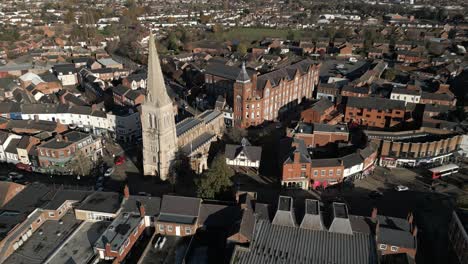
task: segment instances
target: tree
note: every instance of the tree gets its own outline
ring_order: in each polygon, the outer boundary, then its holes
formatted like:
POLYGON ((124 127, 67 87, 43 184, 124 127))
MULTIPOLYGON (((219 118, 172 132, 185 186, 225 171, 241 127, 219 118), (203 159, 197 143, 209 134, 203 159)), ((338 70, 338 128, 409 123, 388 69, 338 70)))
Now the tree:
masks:
POLYGON ((78 152, 75 156, 70 162, 69 167, 73 172, 73 173, 82 176, 88 176, 93 168, 93 165, 90 158, 85 155, 82 151, 78 151, 78 152))
POLYGON ((67 24, 71 24, 76 22, 75 19, 75 14, 72 9, 69 9, 65 14, 64 19, 64 23, 67 24))
POLYGON ((294 31, 293 30, 289 30, 286 37, 288 41, 289 40, 294 40, 296 37, 296 35, 294 31))
POLYGON ((247 47, 245 43, 242 42, 238 44, 236 50, 237 48, 237 52, 238 52, 242 55, 248 54, 247 53, 247 47))
POLYGON ((230 178, 234 175, 233 170, 226 164, 224 155, 217 155, 212 162, 211 168, 204 173, 196 182, 197 192, 197 196, 199 197, 212 199, 213 198, 225 191, 230 187, 232 183, 230 178))
POLYGON ((247 136, 247 131, 244 129, 236 127, 230 127, 232 128, 228 128, 226 132, 226 137, 227 135, 228 140, 234 143, 240 143, 242 139, 243 138, 247 136))
POLYGON ((393 81, 396 77, 396 70, 392 68, 387 68, 384 74, 384 78, 389 81, 393 81))

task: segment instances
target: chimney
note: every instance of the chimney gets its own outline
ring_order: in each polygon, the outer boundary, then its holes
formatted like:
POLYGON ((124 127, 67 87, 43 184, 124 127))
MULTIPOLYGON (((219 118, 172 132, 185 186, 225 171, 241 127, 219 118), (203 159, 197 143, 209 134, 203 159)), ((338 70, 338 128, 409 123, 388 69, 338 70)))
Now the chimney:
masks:
POLYGON ((140 204, 139 207, 139 212, 141 217, 144 217, 145 215, 145 208, 143 204, 140 204))
POLYGON ((124 191, 123 189, 124 194, 124 198, 128 199, 130 195, 129 190, 129 188, 127 184, 124 186, 124 191))
POLYGON ((300 161, 300 152, 297 150, 295 150, 294 153, 294 163, 299 163, 300 161))
POLYGON ((39 121, 39 116, 38 115, 34 115, 34 121, 39 121))
POLYGON ((106 243, 105 248, 105 256, 110 256, 111 251, 111 247, 110 243, 106 243))
POLYGON ((407 222, 408 220, 409 224, 412 224, 413 222, 413 216, 412 212, 409 212, 407 218, 407 222))
POLYGON ((373 221, 377 220, 377 216, 378 212, 377 208, 374 207, 372 210, 371 216, 372 220, 375 220, 373 221))
POLYGON ((417 236, 418 230, 417 226, 414 226, 413 230, 412 231, 412 236, 415 237, 417 236))

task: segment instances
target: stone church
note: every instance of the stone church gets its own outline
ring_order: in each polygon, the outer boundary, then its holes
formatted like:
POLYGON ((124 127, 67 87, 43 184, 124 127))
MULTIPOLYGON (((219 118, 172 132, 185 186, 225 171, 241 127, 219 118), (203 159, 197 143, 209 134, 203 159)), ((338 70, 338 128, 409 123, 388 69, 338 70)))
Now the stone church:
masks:
POLYGON ((212 142, 217 140, 223 134, 224 128, 224 121, 223 114, 217 110, 208 110, 194 117, 187 118, 176 124, 175 122, 174 105, 172 100, 169 96, 166 88, 154 40, 154 36, 151 34, 149 40, 148 70, 147 91, 146 97, 142 107, 141 119, 142 125, 143 147, 143 165, 144 175, 153 176, 158 176, 162 180, 166 180, 171 172, 171 167, 176 159, 177 153, 187 156, 191 166, 197 173, 201 173, 207 166, 208 151, 212 142))

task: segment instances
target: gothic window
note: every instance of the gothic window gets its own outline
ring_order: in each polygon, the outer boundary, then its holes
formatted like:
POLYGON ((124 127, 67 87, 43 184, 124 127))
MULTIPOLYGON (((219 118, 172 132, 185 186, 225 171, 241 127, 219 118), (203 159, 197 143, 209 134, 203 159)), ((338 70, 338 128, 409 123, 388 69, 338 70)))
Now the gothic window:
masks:
POLYGON ((149 115, 148 113, 149 123, 150 128, 153 128, 153 117, 150 113, 149 115))

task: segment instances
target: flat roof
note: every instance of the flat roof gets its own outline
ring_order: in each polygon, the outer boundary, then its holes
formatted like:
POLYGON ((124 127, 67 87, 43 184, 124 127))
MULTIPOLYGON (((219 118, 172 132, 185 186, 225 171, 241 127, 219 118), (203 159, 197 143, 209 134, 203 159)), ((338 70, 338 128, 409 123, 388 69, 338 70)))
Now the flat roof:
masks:
POLYGON ((97 212, 110 213, 112 214, 117 212, 121 205, 120 200, 120 194, 115 192, 95 192, 88 196, 81 204, 77 209, 78 210, 93 211, 97 212))
POLYGON ((61 221, 51 220, 45 221, 41 227, 37 231, 32 234, 30 238, 2 263, 27 264, 44 263, 47 257, 52 254, 57 247, 61 245, 72 232, 79 226, 82 221, 76 219, 73 213, 67 212, 61 219, 61 221))
POLYGON ((48 259, 47 263, 52 264, 75 263, 87 263, 95 255, 94 250, 94 244, 100 236, 110 224, 110 222, 104 221, 100 221, 96 222, 86 222, 82 223, 76 231, 65 244, 64 244, 48 259))
POLYGON ((454 164, 446 164, 448 165, 444 165, 437 167, 429 169, 429 171, 434 172, 438 172, 448 170, 457 169, 460 167, 454 164))

